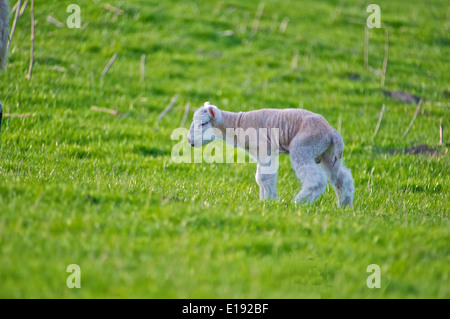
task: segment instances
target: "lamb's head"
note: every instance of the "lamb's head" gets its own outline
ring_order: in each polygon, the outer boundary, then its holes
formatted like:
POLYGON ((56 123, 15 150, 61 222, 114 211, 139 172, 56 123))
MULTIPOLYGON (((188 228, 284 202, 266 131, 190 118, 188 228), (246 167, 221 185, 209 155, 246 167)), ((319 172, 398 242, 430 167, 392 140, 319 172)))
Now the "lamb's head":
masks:
POLYGON ((211 142, 216 139, 215 128, 218 125, 222 124, 224 120, 222 113, 216 106, 212 105, 208 102, 205 102, 203 107, 199 108, 194 114, 193 119, 187 138, 192 147, 200 147, 211 142))

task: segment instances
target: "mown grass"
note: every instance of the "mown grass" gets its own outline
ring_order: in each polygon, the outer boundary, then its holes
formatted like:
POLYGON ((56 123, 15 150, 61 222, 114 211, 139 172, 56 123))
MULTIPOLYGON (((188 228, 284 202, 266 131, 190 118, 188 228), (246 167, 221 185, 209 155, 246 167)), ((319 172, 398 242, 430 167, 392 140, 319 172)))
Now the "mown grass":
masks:
MULTIPOLYGON (((449 180, 448 137, 444 129, 444 146, 438 146, 440 118, 444 128, 450 126, 448 49, 448 4, 444 1, 398 3, 379 0, 382 22, 389 27, 389 56, 385 89, 401 90, 421 96, 425 101, 407 137, 401 138, 417 107, 386 97, 380 89, 380 75, 364 70, 364 24, 368 2, 336 1, 320 2, 266 1, 256 35, 251 32, 259 1, 111 1, 125 13, 118 16, 102 7, 101 1, 79 1, 84 29, 58 28, 45 20, 48 14, 65 23, 69 1, 40 1, 35 4, 36 30, 35 64, 31 81, 24 78, 28 70, 30 17, 29 10, 19 19, 7 73, 1 75, 0 95, 6 113, 32 113, 29 118, 5 118, 2 127, 0 153, 0 296, 4 298, 66 298, 109 297, 168 298, 450 298, 449 271, 449 180), (312 206, 296 206, 291 201, 300 187, 286 156, 280 156, 279 186, 280 202, 259 202, 257 185, 254 181, 255 164, 176 164, 171 161, 172 130, 179 127, 187 101, 193 109, 206 101, 232 111, 272 108, 301 107, 323 114, 334 127, 339 127, 346 144, 344 159, 353 172, 356 189, 354 210, 336 209, 336 199, 331 187, 312 206), (67 266, 73 263, 81 265, 81 289, 66 288, 67 266), (381 289, 368 289, 366 266, 377 263, 381 268, 381 289), (403 154, 402 150, 421 143, 437 149, 434 154, 403 154), (156 118, 176 93, 180 95, 173 109, 156 125, 156 118), (116 117, 89 109, 93 105, 117 110, 129 116, 116 117), (376 137, 372 138, 382 103, 387 109, 376 137), (146 54, 146 81, 140 82, 140 55, 146 54), (119 55, 106 76, 100 77, 104 66, 115 52, 119 55), (290 19, 284 33, 280 31, 281 20, 290 19), (291 66, 298 51, 297 69, 291 66)), ((384 29, 370 31, 370 66, 381 69, 384 55, 384 29)))

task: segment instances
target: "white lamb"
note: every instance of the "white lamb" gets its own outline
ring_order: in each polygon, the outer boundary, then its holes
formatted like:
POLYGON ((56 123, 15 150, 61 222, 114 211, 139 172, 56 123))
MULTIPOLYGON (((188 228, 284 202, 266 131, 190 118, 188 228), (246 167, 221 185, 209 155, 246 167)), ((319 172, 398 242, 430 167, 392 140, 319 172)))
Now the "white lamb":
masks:
POLYGON ((247 112, 234 113, 221 110, 207 102, 195 112, 188 136, 189 143, 194 147, 200 147, 215 139, 215 135, 210 134, 210 130, 216 130, 226 142, 246 150, 257 162, 256 181, 260 188, 260 199, 278 199, 276 187, 277 177, 277 171, 268 172, 264 169, 275 161, 279 153, 289 153, 292 167, 302 184, 302 189, 294 198, 295 203, 312 203, 324 192, 328 178, 337 195, 339 206, 352 207, 354 190, 354 185, 351 173, 342 163, 342 159, 344 144, 341 136, 322 116, 303 109, 264 109, 247 112), (272 146, 277 144, 277 149, 262 156, 258 149, 262 147, 260 135, 256 140, 244 135, 250 128, 258 132, 267 132, 263 140, 272 146), (273 131, 274 127, 278 131, 273 131))
MULTIPOLYGON (((4 71, 6 69, 7 57, 7 44, 9 36, 9 5, 7 0, 0 0, 0 71, 4 71)), ((2 105, 0 100, 0 127, 1 129, 2 113, 2 105)))

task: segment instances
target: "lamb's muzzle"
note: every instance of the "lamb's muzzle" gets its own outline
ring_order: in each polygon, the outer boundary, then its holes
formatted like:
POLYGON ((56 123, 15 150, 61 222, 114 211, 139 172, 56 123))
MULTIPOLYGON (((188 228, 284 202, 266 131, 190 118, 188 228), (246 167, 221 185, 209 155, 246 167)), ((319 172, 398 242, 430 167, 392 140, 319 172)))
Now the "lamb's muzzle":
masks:
POLYGON ((246 150, 258 163, 255 179, 260 188, 260 199, 278 199, 276 189, 277 171, 268 172, 265 168, 275 162, 279 153, 289 153, 292 167, 302 184, 302 189, 295 197, 295 203, 313 203, 324 191, 328 180, 335 190, 339 206, 352 206, 354 190, 354 185, 351 173, 342 163, 344 144, 341 136, 322 116, 303 109, 266 109, 236 113, 223 111, 208 102, 195 112, 188 136, 189 143, 195 147, 200 147, 214 140, 215 136, 207 136, 206 132, 212 128, 220 131, 223 138, 226 142, 246 150), (277 149, 271 152, 265 153, 258 152, 266 142, 271 146, 276 145, 277 149), (249 139, 249 129, 259 132, 253 143, 249 139), (261 132, 266 132, 264 136, 264 142, 261 142, 261 132), (234 135, 230 136, 230 129, 234 135))

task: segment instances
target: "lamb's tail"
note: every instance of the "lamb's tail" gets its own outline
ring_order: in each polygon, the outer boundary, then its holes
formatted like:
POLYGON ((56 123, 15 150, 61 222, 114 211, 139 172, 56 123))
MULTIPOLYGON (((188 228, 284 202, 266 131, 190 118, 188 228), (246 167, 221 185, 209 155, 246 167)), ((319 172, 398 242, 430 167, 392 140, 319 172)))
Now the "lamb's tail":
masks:
POLYGON ((7 0, 0 0, 0 70, 4 71, 6 69, 7 59, 8 55, 7 50, 9 34, 9 18, 10 12, 9 5, 7 0))
POLYGON ((338 176, 337 175, 339 170, 342 164, 342 160, 344 147, 344 143, 342 138, 338 131, 334 131, 332 135, 332 142, 334 153, 333 163, 331 171, 332 171, 332 177, 338 176))

